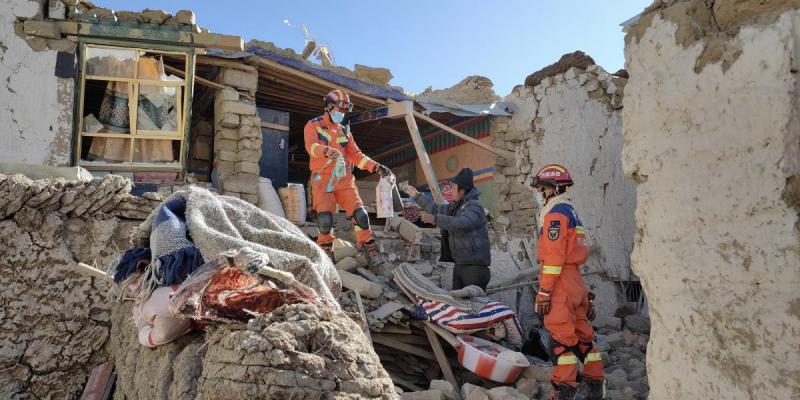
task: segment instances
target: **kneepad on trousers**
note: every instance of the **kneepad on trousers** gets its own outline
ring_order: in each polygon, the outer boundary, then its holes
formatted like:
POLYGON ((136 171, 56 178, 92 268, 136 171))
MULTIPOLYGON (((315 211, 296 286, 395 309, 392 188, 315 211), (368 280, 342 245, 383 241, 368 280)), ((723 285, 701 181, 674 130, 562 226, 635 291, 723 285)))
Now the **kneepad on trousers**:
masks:
POLYGON ((370 224, 368 214, 364 208, 360 207, 353 212, 352 218, 356 226, 363 230, 366 230, 370 228, 370 224))
POLYGON ((317 224, 320 234, 329 234, 332 228, 333 224, 333 216, 331 212, 322 212, 317 215, 317 224))

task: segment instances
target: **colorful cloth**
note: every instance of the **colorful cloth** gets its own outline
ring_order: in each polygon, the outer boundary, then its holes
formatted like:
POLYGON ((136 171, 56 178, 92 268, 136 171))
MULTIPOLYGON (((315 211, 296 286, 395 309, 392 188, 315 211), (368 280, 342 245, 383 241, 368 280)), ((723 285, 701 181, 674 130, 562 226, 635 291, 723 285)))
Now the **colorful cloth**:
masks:
POLYGON ((462 311, 445 303, 427 300, 419 300, 418 302, 424 309, 431 321, 455 334, 468 334, 493 328, 502 322, 507 330, 507 340, 513 344, 521 345, 522 330, 519 324, 515 312, 500 302, 493 301, 488 303, 477 313, 470 313, 462 311))

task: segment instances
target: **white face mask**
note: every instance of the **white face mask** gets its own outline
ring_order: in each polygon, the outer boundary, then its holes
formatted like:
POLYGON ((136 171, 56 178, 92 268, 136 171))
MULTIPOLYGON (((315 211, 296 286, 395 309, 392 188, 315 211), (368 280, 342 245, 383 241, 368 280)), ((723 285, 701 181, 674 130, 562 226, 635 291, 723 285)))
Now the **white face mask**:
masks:
POLYGON ((536 191, 535 194, 535 199, 540 208, 544 206, 545 202, 544 196, 543 196, 542 192, 538 191, 536 191))

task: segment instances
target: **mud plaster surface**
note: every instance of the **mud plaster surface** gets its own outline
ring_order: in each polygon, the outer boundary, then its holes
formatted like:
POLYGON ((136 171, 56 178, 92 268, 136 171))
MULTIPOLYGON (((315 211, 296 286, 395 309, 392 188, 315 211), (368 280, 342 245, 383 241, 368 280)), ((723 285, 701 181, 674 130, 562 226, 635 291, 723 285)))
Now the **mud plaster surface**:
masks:
POLYGON ((693 398, 758 399, 788 399, 800 396, 800 366, 796 361, 800 322, 795 310, 800 284, 800 239, 797 203, 788 200, 800 171, 800 127, 798 120, 797 62, 800 39, 800 11, 786 12, 770 22, 740 26, 729 42, 742 50, 728 65, 709 63, 699 73, 695 67, 705 48, 700 42, 684 47, 678 37, 684 27, 657 13, 638 39, 627 42, 625 63, 631 77, 625 90, 623 163, 626 174, 639 178, 636 217, 638 234, 632 258, 634 272, 641 278, 650 304, 652 331, 647 356, 652 399, 693 398))

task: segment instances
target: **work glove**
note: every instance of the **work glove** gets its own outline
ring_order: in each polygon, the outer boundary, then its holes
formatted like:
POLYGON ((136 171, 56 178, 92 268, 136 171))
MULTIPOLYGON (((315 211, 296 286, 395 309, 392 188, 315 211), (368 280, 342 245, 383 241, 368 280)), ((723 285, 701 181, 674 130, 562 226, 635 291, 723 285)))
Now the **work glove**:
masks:
POLYGON ((392 171, 387 167, 383 165, 379 164, 377 167, 376 171, 379 175, 383 177, 385 176, 389 176, 393 175, 392 171))
POLYGON ((591 292, 588 292, 588 307, 586 315, 589 321, 593 321, 596 317, 596 313, 595 309, 593 305, 593 301, 595 298, 595 294, 591 292))
POLYGON ((335 149, 330 149, 327 155, 328 159, 332 161, 334 164, 339 163, 342 158, 343 160, 343 156, 342 153, 335 149))
POLYGON ((535 298, 534 311, 541 316, 543 316, 549 313, 551 308, 551 292, 543 289, 540 289, 535 298))

